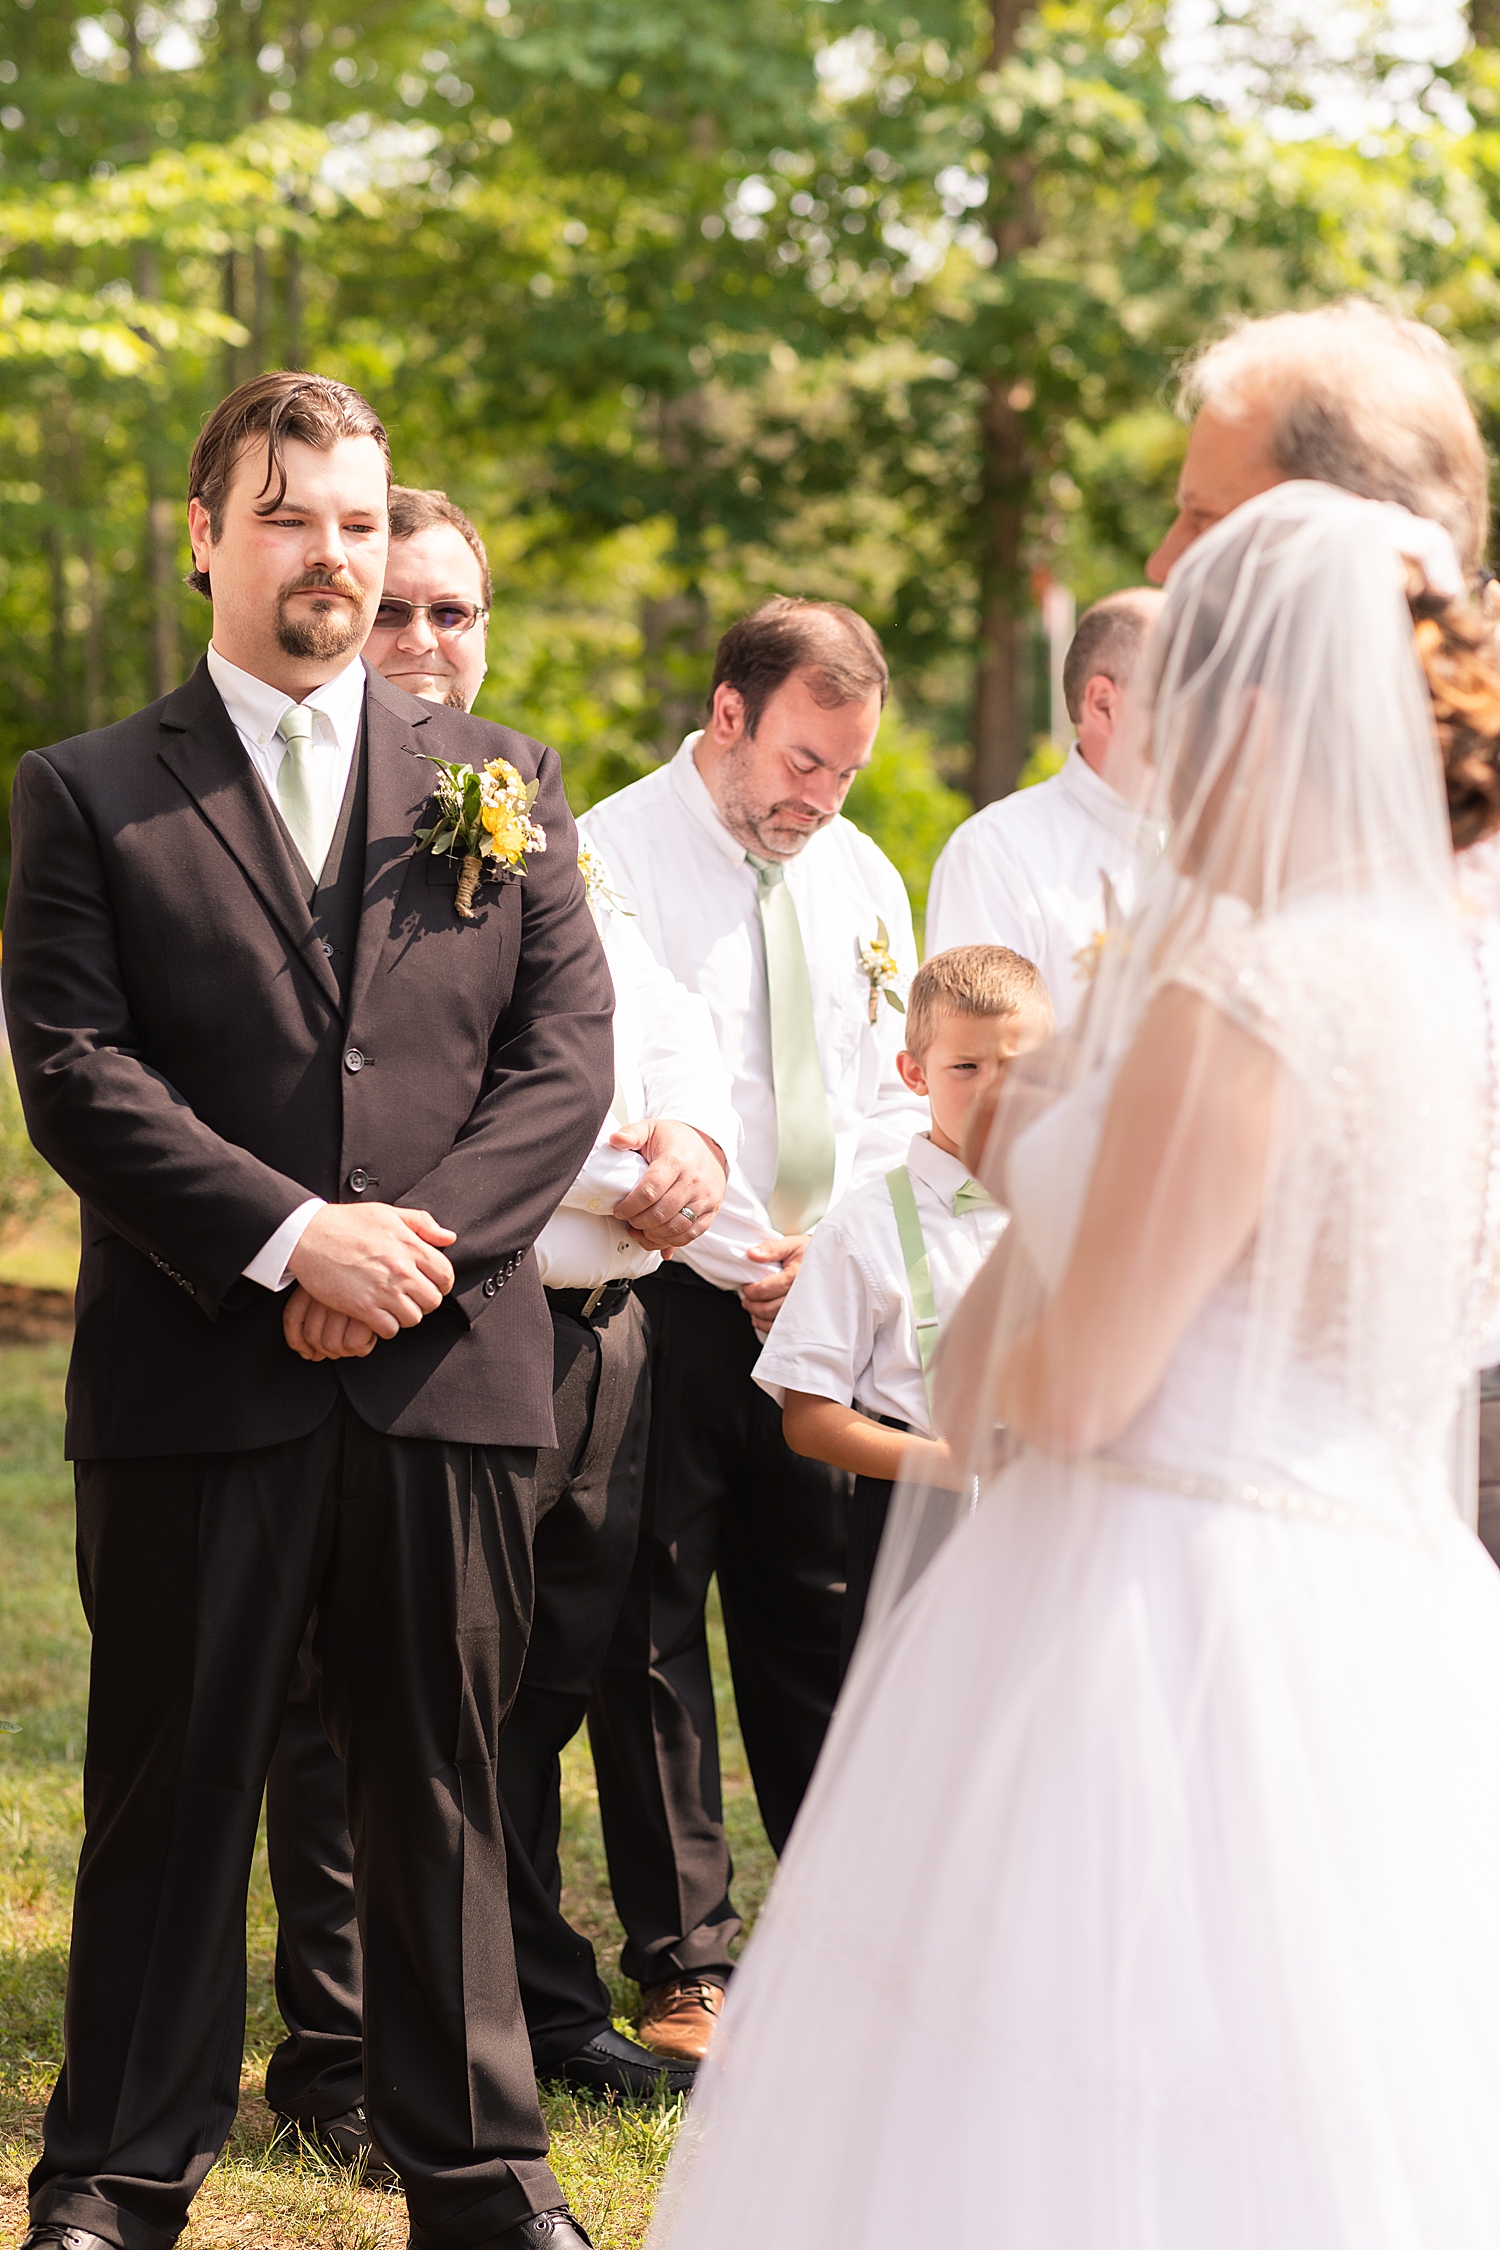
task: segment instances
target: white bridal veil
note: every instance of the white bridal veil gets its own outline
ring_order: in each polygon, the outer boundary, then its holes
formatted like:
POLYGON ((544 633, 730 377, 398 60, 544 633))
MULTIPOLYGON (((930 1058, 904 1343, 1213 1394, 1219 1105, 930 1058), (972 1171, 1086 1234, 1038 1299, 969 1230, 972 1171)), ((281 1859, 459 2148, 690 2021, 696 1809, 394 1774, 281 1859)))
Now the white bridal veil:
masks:
MULTIPOLYGON (((1489 1032, 1454 914, 1452 854, 1431 707, 1413 640, 1407 585, 1449 595, 1461 586, 1451 547, 1438 527, 1318 483, 1277 486, 1218 525, 1178 563, 1112 756, 1112 783, 1173 832, 1131 922, 1106 942, 1080 1027, 1015 1073, 1000 1095, 983 1171, 1002 1201, 1011 1202, 1042 1140, 1056 1164, 1058 1135, 1038 1133, 1039 1113, 1066 1094, 1080 1117, 1076 1161, 1091 1168, 1115 1075, 1158 994, 1181 985, 1270 1047, 1281 1068, 1258 1223, 1227 1284, 1229 1304, 1212 1342, 1232 1367, 1231 1408, 1203 1496, 1412 1527, 1447 1504, 1446 1437, 1490 1290, 1493 1247, 1475 1240, 1486 1158, 1478 1092, 1489 1032), (1321 1458, 1305 1457, 1310 1424, 1325 1432, 1321 1458)), ((885 1615, 980 1496, 1006 1451, 996 1406, 997 1370, 1056 1288, 1070 1244, 1037 1245, 1015 1224, 947 1340, 939 1396, 960 1460, 950 1486, 900 1488, 873 1592, 871 1619, 885 1615)), ((1197 1465, 1149 1413, 1097 1450, 1144 1480, 1191 1492, 1197 1465)), ((1169 1159, 1149 1184, 1138 1271, 1125 1277, 1122 1303, 1148 1288, 1164 1243, 1193 1223, 1169 1159)), ((1074 1391, 1110 1371, 1073 1368, 1074 1391)))

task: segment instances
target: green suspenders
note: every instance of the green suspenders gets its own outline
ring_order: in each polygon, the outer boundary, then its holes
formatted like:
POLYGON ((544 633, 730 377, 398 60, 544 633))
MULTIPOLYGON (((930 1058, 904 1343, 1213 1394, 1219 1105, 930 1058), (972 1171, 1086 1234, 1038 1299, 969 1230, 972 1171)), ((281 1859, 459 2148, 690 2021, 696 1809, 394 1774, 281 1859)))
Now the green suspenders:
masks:
POLYGON ((903 1165, 886 1174, 886 1183, 892 1199, 911 1300, 922 1372, 930 1406, 933 1386, 931 1363, 938 1340, 939 1324, 932 1287, 929 1259, 910 1176, 903 1165))

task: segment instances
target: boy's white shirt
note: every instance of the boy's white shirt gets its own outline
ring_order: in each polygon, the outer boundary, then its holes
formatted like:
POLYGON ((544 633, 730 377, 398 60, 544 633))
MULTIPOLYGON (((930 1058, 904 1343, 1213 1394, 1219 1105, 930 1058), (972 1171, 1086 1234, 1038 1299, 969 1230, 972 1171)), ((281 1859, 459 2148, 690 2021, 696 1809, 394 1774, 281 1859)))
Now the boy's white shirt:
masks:
MULTIPOLYGON (((850 1193, 818 1224, 753 1372, 756 1381, 781 1406, 789 1388, 906 1422, 918 1436, 933 1436, 902 1247, 889 1189, 883 1177, 850 1193)), ((1003 1231, 1009 1215, 993 1207, 953 1214, 953 1199, 969 1175, 960 1160, 938 1149, 926 1133, 914 1137, 905 1157, 923 1234, 941 1333, 1003 1231)))

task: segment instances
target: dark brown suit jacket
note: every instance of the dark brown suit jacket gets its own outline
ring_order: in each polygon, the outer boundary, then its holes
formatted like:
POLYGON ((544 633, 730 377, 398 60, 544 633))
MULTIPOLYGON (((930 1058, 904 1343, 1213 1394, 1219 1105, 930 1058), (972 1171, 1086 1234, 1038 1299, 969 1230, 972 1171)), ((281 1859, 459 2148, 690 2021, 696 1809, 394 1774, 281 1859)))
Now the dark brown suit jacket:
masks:
POLYGON ((520 1446, 551 1443, 552 1328, 530 1248, 590 1148, 613 1090, 612 983, 587 905, 556 753, 508 729, 411 699, 371 671, 366 695, 367 841, 359 932, 345 1001, 319 943, 280 826, 203 665, 177 693, 122 722, 23 758, 12 797, 13 873, 5 924, 4 1000, 21 1093, 34 1142, 83 1201, 83 1245, 67 1440, 71 1458, 257 1448, 308 1432, 333 1408, 339 1386, 372 1427, 405 1436, 520 1446), (241 1275, 281 1222, 310 1195, 420 1205, 457 1231, 454 1292, 440 1310, 361 1360, 308 1365, 283 1343, 280 1299, 241 1275), (456 918, 453 873, 413 846, 436 778, 420 751, 476 765, 500 753, 541 786, 534 811, 548 837, 526 876, 482 885, 477 923, 456 918))

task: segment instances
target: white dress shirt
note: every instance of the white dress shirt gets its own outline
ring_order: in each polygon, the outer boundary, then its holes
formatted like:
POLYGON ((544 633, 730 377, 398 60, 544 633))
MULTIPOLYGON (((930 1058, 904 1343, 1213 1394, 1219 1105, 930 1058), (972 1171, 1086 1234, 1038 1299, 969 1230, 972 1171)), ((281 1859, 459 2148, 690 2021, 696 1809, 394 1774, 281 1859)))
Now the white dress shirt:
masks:
MULTIPOLYGON (((771 1060, 768 986, 756 873, 719 815, 694 759, 695 732, 670 763, 592 808, 580 821, 581 832, 607 857, 639 918, 640 933, 659 962, 707 1003, 745 1137, 723 1208, 712 1229, 679 1257, 716 1285, 736 1289, 765 1276, 769 1268, 747 1261, 748 1249, 779 1232, 765 1208, 776 1179, 778 1142, 771 1060)), ((916 965, 910 909, 900 876, 876 845, 841 816, 815 835, 786 866, 786 884, 796 906, 809 972, 819 1054, 835 1140, 834 1200, 901 1161, 913 1128, 925 1121, 925 1106, 902 1083, 895 1068, 905 1018, 881 998, 870 1024, 869 981, 858 955, 883 919, 906 985, 916 965)))
MULTIPOLYGON (((276 731, 284 712, 299 700, 235 666, 210 643, 207 653, 207 668, 256 774, 277 808, 277 774, 287 746, 276 731)), ((313 748, 320 753, 316 769, 332 804, 332 825, 337 822, 358 740, 364 705, 366 673, 358 656, 344 670, 300 699, 313 714, 313 748)), ((287 1264, 312 1216, 324 1206, 324 1199, 313 1197, 296 1207, 244 1270, 245 1276, 276 1292, 290 1284, 287 1264)))
MULTIPOLYGON (((904 1422, 920 1437, 934 1436, 900 1234, 888 1185, 883 1177, 869 1182, 842 1201, 818 1226, 754 1369, 754 1380, 783 1407, 788 1388, 904 1422)), ((953 1199, 969 1175, 959 1159, 938 1149, 927 1134, 917 1135, 905 1157, 926 1248, 940 1335, 1004 1229, 1008 1214, 996 1208, 979 1208, 954 1216, 953 1199)))
POLYGON ((1090 980, 1078 957, 1107 926, 1103 878, 1107 877, 1123 914, 1132 911, 1143 875, 1149 872, 1165 841, 1165 825, 1146 820, 1088 765, 1075 741, 1062 770, 1044 782, 990 804, 958 827, 942 851, 933 871, 926 920, 926 954, 974 943, 1004 944, 1034 963, 1047 985, 1060 1029, 1072 1021, 1090 980))
POLYGON ((591 903, 614 983, 615 1097, 589 1158, 535 1245, 542 1283, 553 1288, 592 1288, 611 1279, 647 1275, 661 1264, 660 1254, 637 1243, 611 1215, 614 1205, 636 1185, 647 1166, 638 1152, 609 1147, 610 1137, 622 1124, 651 1119, 674 1119, 692 1125, 718 1143, 732 1167, 741 1137, 728 1074, 720 1060, 708 1007, 661 966, 642 937, 634 915, 599 893, 591 903))

